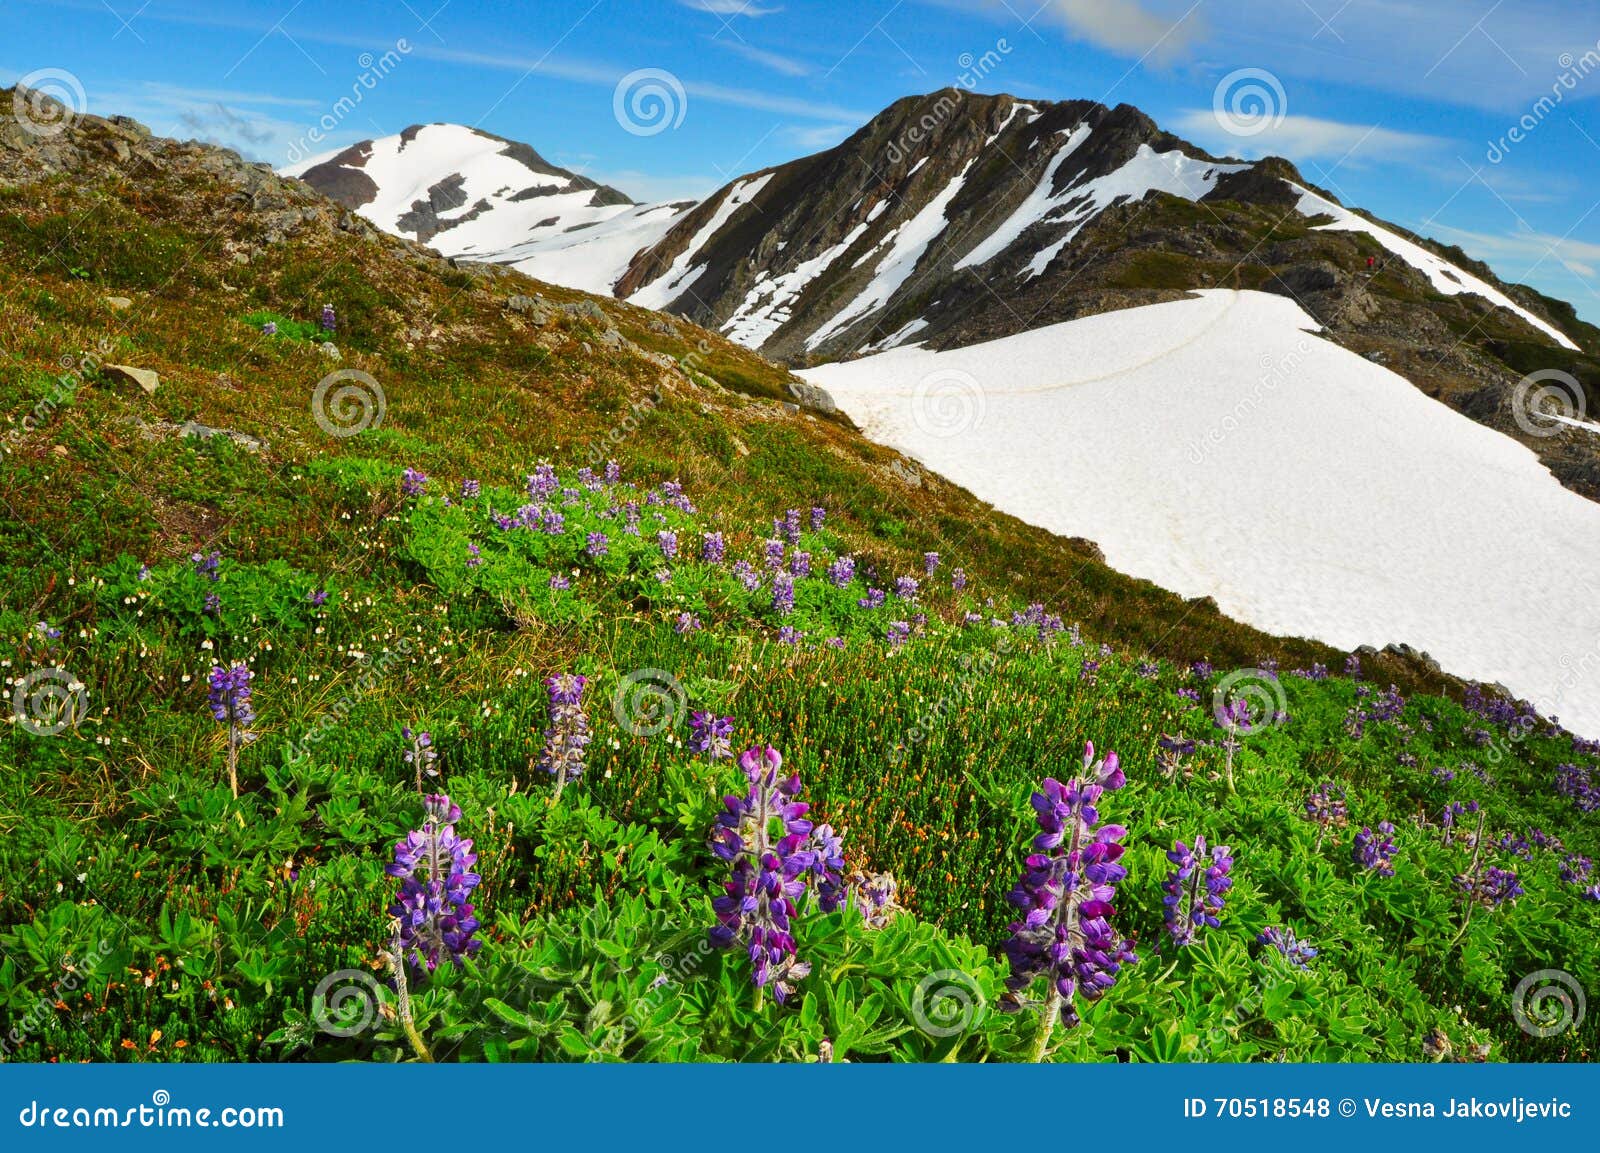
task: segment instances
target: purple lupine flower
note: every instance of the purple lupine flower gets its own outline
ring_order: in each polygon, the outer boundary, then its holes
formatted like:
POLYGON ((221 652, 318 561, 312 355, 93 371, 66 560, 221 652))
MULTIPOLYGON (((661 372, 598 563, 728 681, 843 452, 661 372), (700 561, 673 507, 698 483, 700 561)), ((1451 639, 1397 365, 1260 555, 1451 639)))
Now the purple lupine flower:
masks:
POLYGON ((254 719, 251 697, 251 684, 253 674, 245 662, 235 661, 228 666, 214 665, 209 675, 209 702, 215 720, 245 731, 254 719))
POLYGON ((677 534, 670 530, 662 530, 657 533, 657 543, 663 555, 669 560, 675 559, 678 553, 679 543, 677 534))
POLYGON ((1190 667, 1191 674, 1197 679, 1204 681, 1209 679, 1214 671, 1214 667, 1209 661, 1202 659, 1192 663, 1190 667))
POLYGON ((733 727, 733 717, 719 717, 709 712, 696 710, 691 713, 688 746, 691 752, 704 755, 713 760, 732 758, 731 740, 733 727))
POLYGON ((606 555, 609 550, 607 534, 599 532, 587 533, 585 549, 588 556, 596 559, 606 555))
POLYGON ((839 890, 837 844, 829 829, 826 842, 818 842, 812 822, 806 819, 810 806, 797 800, 802 785, 797 774, 781 776, 782 758, 775 748, 749 748, 738 760, 749 784, 745 796, 726 795, 713 833, 712 852, 731 866, 731 877, 724 885, 724 894, 712 902, 719 923, 708 934, 713 947, 743 946, 752 963, 752 981, 759 989, 771 984, 780 1004, 795 991, 796 983, 810 972, 810 964, 797 959, 792 924, 809 879, 816 885, 821 900, 835 901, 839 890))
POLYGON ((690 611, 679 612, 674 624, 674 631, 679 635, 685 635, 690 632, 699 630, 702 626, 698 617, 690 611))
POLYGON ((141 564, 137 575, 137 579, 142 582, 150 580, 151 570, 147 564, 141 564))
POLYGON ((578 468, 577 477, 580 484, 588 491, 597 491, 603 487, 603 483, 592 468, 586 466, 578 468))
POLYGON ((467 547, 468 553, 465 563, 467 567, 478 567, 482 565, 481 550, 477 544, 469 542, 467 547))
POLYGON ((845 639, 840 636, 831 636, 823 643, 828 647, 839 650, 843 650, 847 647, 845 639))
POLYGON ((883 606, 886 600, 886 594, 880 589, 869 587, 866 595, 858 600, 858 607, 869 609, 875 609, 883 606))
POLYGON ((668 506, 688 514, 696 513, 695 507, 686 495, 680 482, 674 481, 662 482, 659 491, 663 502, 668 506))
POLYGON ((549 588, 554 591, 568 591, 571 587, 571 582, 569 578, 561 574, 556 574, 551 576, 549 583, 549 588))
POLYGON ((1196 752, 1198 746, 1196 741, 1181 736, 1163 734, 1158 739, 1158 766, 1169 781, 1175 780, 1180 769, 1185 770, 1185 777, 1191 777, 1193 772, 1192 766, 1186 766, 1185 760, 1196 752))
POLYGON ((1452 782, 1456 779, 1456 775, 1455 771, 1443 766, 1433 768, 1431 775, 1440 782, 1447 784, 1452 782))
POLYGON ((1376 833, 1369 827, 1365 827, 1355 835, 1352 848, 1352 860, 1358 867, 1384 877, 1394 876, 1395 871, 1392 862, 1398 848, 1393 837, 1395 830, 1393 824, 1383 820, 1377 827, 1376 833))
POLYGON ((278 332, 278 325, 273 321, 267 321, 261 325, 261 332, 267 336, 275 336, 278 332))
POLYGON ((904 909, 897 903, 898 885, 893 874, 886 872, 867 874, 857 872, 850 875, 846 884, 847 892, 854 906, 860 913, 866 928, 877 930, 885 928, 904 909))
POLYGON ((1569 798, 1580 812, 1589 813, 1600 809, 1600 786, 1596 786, 1589 768, 1573 763, 1561 763, 1556 766, 1555 790, 1559 795, 1569 798))
POLYGON ((432 767, 438 756, 437 752, 432 746, 431 734, 427 731, 415 732, 408 726, 404 726, 401 731, 402 739, 405 744, 403 755, 404 763, 413 766, 416 778, 416 784, 419 794, 423 791, 424 777, 438 777, 438 771, 432 767))
POLYGON ((1214 723, 1225 733, 1221 743, 1225 753, 1225 776, 1230 794, 1235 791, 1234 772, 1234 760, 1236 752, 1243 746, 1240 737, 1253 731, 1255 724, 1251 705, 1247 698, 1241 695, 1214 703, 1214 723))
POLYGON ((786 550, 786 545, 782 540, 774 538, 766 540, 764 548, 765 565, 768 570, 777 571, 783 567, 786 550))
POLYGON ((470 500, 478 498, 481 492, 481 485, 479 481, 475 479, 464 479, 461 483, 460 495, 462 500, 470 500))
POLYGON ((585 769, 586 748, 591 739, 590 723, 581 701, 588 679, 581 675, 561 674, 548 678, 545 682, 548 694, 551 723, 545 734, 545 741, 538 767, 555 777, 557 798, 566 785, 577 780, 585 769))
POLYGON ((1585 887, 1592 875, 1593 863, 1590 858, 1577 854, 1568 854, 1563 860, 1560 871, 1561 880, 1566 884, 1585 887))
POLYGON ((1150 680, 1157 680, 1160 675, 1160 667, 1158 663, 1149 661, 1141 661, 1136 666, 1136 674, 1143 679, 1150 680))
POLYGON ((813 532, 820 531, 823 527, 827 513, 825 508, 821 506, 813 506, 810 511, 810 527, 813 532))
POLYGON ((622 473, 620 464, 615 459, 607 461, 604 467, 604 479, 607 484, 614 485, 620 482, 622 473))
POLYGON ((1095 686, 1097 682, 1097 675, 1101 666, 1098 660, 1086 658, 1082 662, 1080 668, 1080 680, 1087 686, 1095 686))
POLYGON ((779 628, 778 643, 790 646, 798 646, 804 639, 804 632, 790 625, 784 625, 779 628))
POLYGON ((325 303, 322 309, 320 317, 320 326, 323 331, 331 333, 337 329, 337 319, 334 307, 331 303, 325 303))
POLYGON ((907 576, 899 576, 896 581, 895 594, 897 598, 905 600, 913 600, 918 596, 919 584, 915 577, 907 576))
POLYGON ((1503 852, 1526 859, 1532 859, 1532 847, 1526 838, 1510 832, 1503 834, 1498 844, 1498 848, 1503 852))
POLYGON ((924 567, 925 575, 930 576, 934 573, 941 563, 939 552, 930 551, 923 554, 924 567))
POLYGON ((774 612, 781 616, 792 612, 794 607, 794 587, 793 578, 785 573, 779 572, 774 575, 773 582, 772 605, 774 612))
POLYGON ((1175 867, 1162 887, 1166 895, 1163 900, 1166 929, 1175 946, 1182 947, 1192 944, 1201 927, 1220 927, 1218 915, 1226 906, 1226 895, 1232 886, 1231 872, 1233 860, 1229 846, 1208 847, 1203 836, 1197 836, 1192 849, 1181 840, 1174 842, 1174 848, 1166 854, 1175 867))
POLYGON ((1359 680, 1361 673, 1361 660, 1359 655, 1355 654, 1350 654, 1345 659, 1343 672, 1345 676, 1354 679, 1359 680))
POLYGON ((401 483, 401 492, 403 496, 410 497, 420 496, 424 491, 429 479, 426 474, 416 469, 408 467, 403 471, 401 483))
POLYGON ((220 581, 220 553, 216 551, 208 553, 195 552, 191 557, 191 562, 197 575, 214 583, 220 581))
POLYGON ((855 562, 852 556, 840 556, 831 563, 827 571, 827 578, 834 587, 844 588, 853 582, 855 575, 855 562))
POLYGON ((951 585, 953 590, 960 591, 966 588, 968 581, 967 575, 964 569, 959 567, 952 571, 951 585))
POLYGON ((237 772, 238 754, 241 747, 255 738, 249 729, 255 718, 251 698, 251 685, 253 674, 245 662, 236 661, 227 666, 213 665, 208 678, 208 698, 214 720, 227 726, 227 764, 231 789, 235 798, 239 795, 237 772))
POLYGON ((1007 898, 1025 914, 1009 925, 1011 936, 1004 946, 1012 971, 1006 982, 1014 997, 1028 989, 1038 975, 1050 981, 1051 996, 1039 1045, 1040 1057, 1057 1009, 1068 1026, 1078 1024, 1078 1000, 1094 1002, 1113 986, 1123 965, 1138 961, 1130 941, 1120 938, 1110 926, 1116 885, 1128 874, 1119 863, 1127 830, 1120 825, 1101 825, 1098 803, 1103 792, 1118 790, 1126 783, 1115 752, 1097 762, 1092 743, 1086 745, 1082 774, 1065 784, 1049 777, 1031 799, 1039 829, 1020 881, 1007 898))
POLYGON ((1201 702, 1201 697, 1198 691, 1192 688, 1183 687, 1178 689, 1176 695, 1190 702, 1194 705, 1199 705, 1201 702))
POLYGON ((1536 848, 1552 852, 1559 853, 1564 851, 1564 846, 1559 837, 1545 833, 1541 827, 1534 826, 1529 828, 1526 839, 1536 848))
POLYGON ((1318 841, 1319 847, 1323 835, 1331 828, 1343 828, 1348 821, 1348 807, 1343 789, 1331 782, 1326 782, 1310 794, 1304 804, 1306 818, 1319 826, 1318 841))
POLYGON ((748 592, 754 592, 760 587, 761 579, 758 573, 748 562, 741 560, 735 562, 732 568, 733 575, 737 578, 748 592))
POLYGON ((306 601, 310 606, 318 608, 324 606, 328 598, 328 594, 325 590, 318 588, 309 592, 306 597, 306 601))
POLYGON ((533 473, 527 477, 527 487, 530 495, 535 501, 547 499, 555 493, 561 485, 553 467, 547 462, 542 461, 537 464, 533 473))
POLYGON ((801 537, 802 514, 800 510, 792 508, 787 510, 780 527, 781 531, 777 534, 782 536, 791 544, 798 545, 801 537))
POLYGON ((1458 874, 1453 881, 1465 902, 1491 909, 1513 902, 1525 893, 1516 872, 1487 864, 1470 873, 1458 874))
POLYGON ((1291 964, 1301 969, 1309 969, 1309 961, 1318 956, 1318 950, 1297 938, 1292 928, 1285 926, 1272 926, 1263 930, 1257 937, 1258 943, 1272 947, 1291 964))
POLYGON ((222 610, 222 604, 220 596, 217 592, 213 591, 205 594, 203 605, 203 612, 207 615, 220 619, 222 610))
POLYGON ((458 837, 454 826, 462 812, 444 794, 425 797, 423 826, 394 845, 394 861, 384 869, 387 875, 400 879, 399 893, 388 911, 399 923, 395 950, 417 967, 432 971, 447 958, 460 966, 482 946, 473 936, 479 925, 470 896, 482 879, 473 869, 477 862, 472 840, 458 837))
POLYGON ((790 559, 790 573, 794 578, 799 579, 809 577, 811 570, 811 556, 809 552, 796 550, 790 559))
POLYGON ((897 649, 904 645, 911 635, 911 625, 905 621, 890 621, 886 631, 886 638, 891 647, 897 649))
POLYGON ((702 540, 701 559, 707 563, 721 563, 725 556, 725 545, 723 535, 719 532, 711 532, 705 534, 702 540))

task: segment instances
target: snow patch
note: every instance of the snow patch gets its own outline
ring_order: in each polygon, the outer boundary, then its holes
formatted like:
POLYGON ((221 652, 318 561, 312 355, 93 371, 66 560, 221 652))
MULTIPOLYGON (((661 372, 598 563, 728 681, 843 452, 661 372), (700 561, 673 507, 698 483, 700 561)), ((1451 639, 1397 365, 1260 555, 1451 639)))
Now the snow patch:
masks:
POLYGON ((1431 399, 1401 377, 1314 335, 1316 323, 1291 300, 1265 293, 1207 290, 1190 299, 1098 315, 941 353, 913 346, 803 371, 874 439, 900 449, 1001 509, 1060 534, 1095 540, 1113 566, 1189 597, 1212 596, 1227 614, 1276 634, 1312 636, 1342 648, 1402 641, 1429 652, 1452 674, 1504 684, 1578 732, 1600 737, 1600 597, 1591 594, 1600 573, 1600 506, 1562 487, 1529 449, 1431 399))

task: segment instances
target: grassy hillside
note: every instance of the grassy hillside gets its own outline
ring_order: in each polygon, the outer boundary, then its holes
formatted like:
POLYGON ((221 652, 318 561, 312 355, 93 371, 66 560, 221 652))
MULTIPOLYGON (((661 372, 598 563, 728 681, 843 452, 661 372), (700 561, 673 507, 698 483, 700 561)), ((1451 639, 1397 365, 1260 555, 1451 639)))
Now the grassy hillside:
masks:
POLYGON ((1367 657, 1360 680, 1320 674, 1345 654, 1264 635, 1106 568, 1092 551, 1004 517, 833 420, 786 405, 786 373, 692 326, 489 270, 459 268, 368 229, 316 195, 221 154, 85 117, 49 157, 0 142, 0 412, 7 420, 0 515, 0 659, 12 708, 0 744, 0 1041, 8 1058, 128 1060, 342 1058, 547 1059, 1022 1059, 1034 1053, 1043 979, 1008 1001, 1002 947, 1041 780, 1079 774, 1085 741, 1120 754, 1128 785, 1100 798, 1101 818, 1128 827, 1113 925, 1140 953, 1105 997, 1045 1037, 1054 1059, 1588 1059, 1595 1023, 1537 1038, 1518 1026, 1512 996, 1526 975, 1554 968, 1595 989, 1600 908, 1582 859, 1595 855, 1595 749, 1504 707, 1451 703, 1460 686, 1396 657, 1367 657), (723 794, 746 788, 736 766, 688 748, 692 709, 733 717, 732 751, 771 744, 802 778, 811 818, 843 833, 844 873, 863 873, 844 908, 824 913, 822 886, 798 898, 797 954, 812 966, 783 1005, 751 985, 749 960, 706 944, 729 865, 707 849, 723 794), (438 778, 476 847, 477 956, 409 977, 409 1010, 386 978, 394 843, 424 818, 402 728, 430 732, 438 778), (1231 845, 1235 862, 1220 925, 1179 950, 1162 933, 1162 888, 1174 839, 1231 845), (559 795, 537 763, 551 722, 545 677, 586 675, 587 770, 559 795), (253 670, 251 740, 234 745, 208 705, 207 676, 237 660, 253 670), (1514 869, 1522 896, 1493 908, 1463 901, 1456 875, 1514 869), (1355 832, 1387 819, 1396 826, 1392 877, 1352 859, 1355 832), (1302 970, 1257 937, 1286 926, 1319 950, 1302 970), (1322 827, 1305 806, 1324 785, 1343 793, 1347 816, 1322 827), (1213 714, 1243 692, 1257 707, 1234 742, 1213 714), (888 872, 897 900, 867 923, 859 909, 888 872), (780 579, 767 563, 776 530, 786 573, 807 552, 810 574, 780 579), (160 374, 150 394, 116 364, 160 374), (701 560, 710 533, 724 540, 722 560, 701 560))

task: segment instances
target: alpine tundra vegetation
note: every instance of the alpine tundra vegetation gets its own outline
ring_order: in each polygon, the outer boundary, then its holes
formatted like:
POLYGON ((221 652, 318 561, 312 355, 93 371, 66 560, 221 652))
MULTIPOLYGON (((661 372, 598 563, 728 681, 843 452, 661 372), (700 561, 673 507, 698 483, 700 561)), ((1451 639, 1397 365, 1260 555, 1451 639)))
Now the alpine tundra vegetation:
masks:
MULTIPOLYGON (((1586 1060, 1596 1056, 1596 1015, 1577 1020, 1548 974, 1600 990, 1600 747, 1490 686, 1471 686, 1411 650, 1342 649, 1262 631, 1108 566, 1096 548, 1006 515, 823 408, 788 370, 698 324, 733 316, 740 295, 686 318, 437 253, 381 231, 312 188, 216 149, 86 114, 46 141, 0 135, 0 414, 5 414, 0 651, 9 723, 0 728, 0 1037, 8 1060, 881 1061, 1586 1060), (154 390, 131 386, 119 363, 159 375, 154 390)), ((1246 185, 1216 182, 1224 209, 1269 230, 1246 185)))

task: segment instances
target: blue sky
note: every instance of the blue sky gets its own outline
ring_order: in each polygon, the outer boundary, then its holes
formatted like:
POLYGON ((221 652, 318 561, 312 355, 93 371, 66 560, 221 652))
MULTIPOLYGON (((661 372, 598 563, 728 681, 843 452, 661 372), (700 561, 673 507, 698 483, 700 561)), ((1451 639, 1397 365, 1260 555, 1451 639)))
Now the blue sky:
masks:
POLYGON ((419 122, 454 120, 528 142, 549 158, 649 200, 703 195, 736 175, 834 145, 894 98, 954 85, 1039 99, 1087 98, 1136 104, 1169 129, 1221 155, 1284 154, 1346 202, 1464 248, 1506 276, 1572 301, 1587 319, 1600 323, 1600 11, 1591 0, 850 0, 831 3, 749 0, 377 0, 178 3, 174 0, 6 0, 0 84, 46 70, 44 83, 78 92, 90 113, 131 113, 162 133, 217 141, 275 165, 419 122), (651 90, 666 100, 664 121, 649 118, 651 90), (644 101, 636 114, 625 97, 636 90, 644 101), (1245 120, 1230 115, 1236 95, 1245 120))

